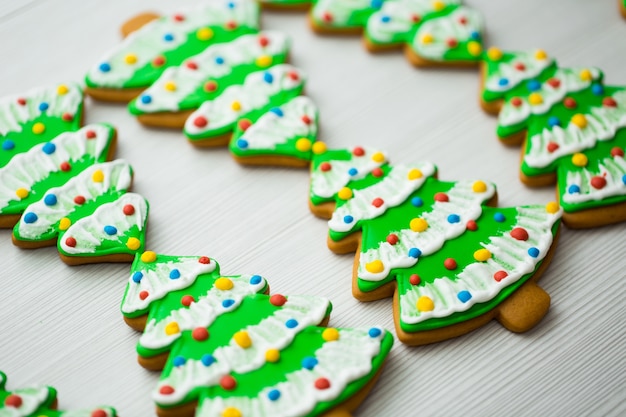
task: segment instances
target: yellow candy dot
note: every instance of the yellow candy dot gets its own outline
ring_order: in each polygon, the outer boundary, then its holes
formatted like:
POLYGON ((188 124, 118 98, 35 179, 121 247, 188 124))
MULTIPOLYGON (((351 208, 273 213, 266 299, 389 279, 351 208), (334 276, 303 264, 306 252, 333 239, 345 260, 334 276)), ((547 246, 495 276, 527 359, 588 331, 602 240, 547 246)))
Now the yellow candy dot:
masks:
POLYGON ((233 336, 234 341, 241 347, 245 349, 251 347, 252 345, 252 341, 247 331, 240 331, 236 333, 233 336))
POLYGON ((303 152, 307 152, 311 150, 312 144, 310 139, 306 138, 302 138, 297 140, 295 146, 298 151, 303 152))
POLYGON ((379 152, 377 152, 372 155, 372 159, 374 162, 381 163, 385 161, 385 157, 383 153, 379 152))
POLYGON ((235 111, 240 111, 241 109, 241 103, 238 101, 233 101, 231 104, 231 109, 235 111))
POLYGON ((540 60, 544 60, 548 58, 547 54, 544 50, 540 49, 535 52, 535 59, 540 60))
POLYGON ((576 114, 572 117, 571 122, 580 128, 583 129, 587 126, 587 121, 586 117, 582 114, 576 114))
POLYGON ((575 153, 572 157, 572 163, 576 166, 581 167, 585 167, 588 163, 588 158, 585 154, 581 153, 575 153))
POLYGON ((176 91, 177 87, 176 83, 172 81, 169 81, 164 84, 164 89, 171 92, 176 91))
POLYGON ((262 55, 256 59, 256 65, 259 67, 268 67, 272 64, 273 60, 271 56, 267 55, 262 55))
POLYGON ((224 277, 221 277, 216 280, 214 284, 215 288, 216 288, 223 291, 232 289, 234 285, 232 281, 228 278, 224 277))
POLYGON ((212 29, 208 28, 205 27, 200 29, 196 32, 196 36, 199 40, 204 41, 210 40, 213 37, 214 33, 212 29))
POLYGON ((222 413, 222 417, 241 417, 243 416, 240 410, 234 407, 229 407, 225 409, 224 409, 222 413))
POLYGON ((426 312, 434 310, 434 303, 432 299, 430 297, 426 296, 421 296, 418 300, 416 304, 418 311, 422 312, 426 312))
POLYGON ((437 0, 432 2, 432 6, 435 11, 440 11, 444 9, 445 8, 445 4, 443 1, 439 1, 437 0))
POLYGON ((23 199, 27 198, 29 196, 29 192, 27 189, 23 188, 18 188, 15 193, 18 198, 23 199))
POLYGON ((407 176, 409 180, 415 180, 420 178, 423 176, 423 172, 422 174, 421 170, 415 168, 410 170, 407 176))
POLYGON ((71 225, 71 221, 69 218, 65 217, 59 221, 59 230, 64 231, 68 229, 71 225))
POLYGON ((369 272, 375 274, 380 273, 384 271, 384 265, 382 261, 380 260, 374 260, 374 261, 367 263, 366 262, 365 269, 369 272))
POLYGON ((312 150, 314 154, 318 155, 322 154, 326 152, 327 148, 326 144, 324 142, 318 141, 319 142, 315 142, 312 146, 312 150))
POLYGON ((558 203, 554 202, 549 202, 546 206, 546 211, 549 213, 554 214, 558 212, 560 208, 558 203))
POLYGON ((410 221, 410 229, 415 232, 421 232, 425 231, 428 227, 428 225, 427 221, 421 218, 415 218, 410 221))
POLYGON ((498 61, 502 59, 503 54, 501 50, 502 49, 500 49, 496 47, 492 47, 488 49, 487 54, 488 58, 493 61, 498 61))
POLYGON ((141 241, 138 239, 134 237, 130 237, 127 242, 126 244, 127 248, 134 251, 139 249, 141 246, 141 241))
POLYGON ((129 53, 124 58, 125 63, 131 65, 135 64, 137 61, 137 57, 135 54, 129 53))
POLYGON ((59 95, 63 95, 67 94, 69 90, 67 86, 63 84, 62 84, 57 87, 57 94, 59 95))
POLYGON ((421 36, 421 43, 424 44, 428 44, 433 42, 434 41, 434 37, 431 34, 427 33, 421 36))
POLYGON ((152 263, 156 261, 157 256, 155 252, 153 251, 145 251, 141 256, 140 258, 143 263, 152 263))
POLYGON ((478 180, 480 181, 475 181, 472 186, 473 193, 474 192, 479 193, 486 192, 487 190, 487 186, 485 182, 478 180))
POLYGON ((479 56, 482 52, 482 46, 479 42, 473 41, 469 41, 467 47, 468 51, 471 55, 475 56, 479 56))
POLYGON ((579 75, 581 80, 586 81, 591 81, 592 79, 592 75, 591 71, 587 69, 583 69, 580 73, 579 75))
POLYGON ((180 328, 177 322, 174 321, 169 323, 165 326, 165 331, 166 335, 170 336, 175 334, 180 333, 180 328))
POLYGON ((532 105, 538 105, 543 103, 543 98, 540 93, 539 93, 533 92, 535 93, 531 93, 528 98, 528 102, 532 105))
POLYGON ((92 177, 92 181, 98 183, 100 183, 104 181, 104 175, 103 171, 99 170, 97 170, 93 172, 92 177))
POLYGON ((353 197, 353 193, 351 189, 347 187, 342 187, 344 188, 340 189, 338 193, 338 197, 342 200, 348 200, 353 197))
POLYGON ((331 342, 329 341, 334 341, 338 340, 340 336, 338 330, 334 328, 328 328, 324 330, 322 334, 322 338, 326 341, 331 342))
POLYGON ((483 248, 478 250, 474 252, 474 259, 480 262, 484 262, 491 258, 492 254, 489 250, 483 248))
POLYGON ((280 351, 277 349, 268 349, 265 353, 265 358, 267 362, 268 362, 274 363, 280 360, 280 351))
POLYGON ((32 127, 32 131, 33 133, 38 135, 44 133, 46 129, 46 127, 43 123, 39 122, 36 122, 32 127))

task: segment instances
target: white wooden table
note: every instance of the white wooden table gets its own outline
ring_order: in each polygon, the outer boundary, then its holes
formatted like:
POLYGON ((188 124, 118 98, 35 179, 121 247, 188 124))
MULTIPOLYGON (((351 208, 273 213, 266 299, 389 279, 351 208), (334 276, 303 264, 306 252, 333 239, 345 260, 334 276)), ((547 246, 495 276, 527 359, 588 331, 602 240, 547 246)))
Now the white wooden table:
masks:
MULTIPOLYGON (((430 346, 409 349, 397 342, 379 383, 357 413, 361 416, 626 415, 626 224, 585 231, 563 230, 556 257, 540 283, 552 296, 552 310, 534 331, 521 335, 509 333, 494 322, 466 336, 430 346)), ((267 168, 243 168, 234 163, 225 149, 200 151, 190 146, 179 132, 144 129, 122 107, 86 101, 86 122, 111 122, 120 129, 118 156, 132 162, 136 172, 134 189, 151 201, 148 247, 162 254, 207 255, 218 259, 224 273, 258 273, 268 278, 273 291, 289 294, 302 293, 329 297, 335 306, 330 325, 349 327, 381 325, 392 330, 391 300, 362 304, 351 297, 352 255, 336 256, 326 248, 326 224, 307 211, 308 172, 267 168)), ((416 70, 398 53, 375 56, 366 53, 359 38, 318 37, 309 31, 303 14, 263 13, 263 27, 283 30, 293 37, 292 62, 309 73, 308 93, 320 106, 322 137, 331 147, 369 145, 387 149, 393 163, 429 159, 437 164, 444 180, 483 178, 498 183, 501 206, 546 202, 554 199, 554 189, 527 190, 517 179, 519 150, 502 147, 495 137, 495 119, 482 113, 478 105, 478 76, 475 70, 416 70)), ((139 336, 123 323, 119 306, 127 278, 129 265, 64 266, 54 248, 26 251, 13 247, 8 229, 0 232, 0 366, 9 376, 12 388, 43 382, 59 388, 62 410, 110 403, 125 417, 153 416, 150 394, 159 377, 136 364, 134 348, 139 336)), ((118 41, 118 27, 124 19, 142 10, 173 11, 193 1, 139 0, 84 1, 80 0, 0 0, 0 95, 23 92, 31 87, 81 79, 89 66, 118 41)), ((487 24, 487 44, 514 51, 542 47, 565 65, 595 65, 605 71, 607 83, 626 85, 626 22, 618 16, 616 1, 468 0, 469 4, 483 11, 487 24)))

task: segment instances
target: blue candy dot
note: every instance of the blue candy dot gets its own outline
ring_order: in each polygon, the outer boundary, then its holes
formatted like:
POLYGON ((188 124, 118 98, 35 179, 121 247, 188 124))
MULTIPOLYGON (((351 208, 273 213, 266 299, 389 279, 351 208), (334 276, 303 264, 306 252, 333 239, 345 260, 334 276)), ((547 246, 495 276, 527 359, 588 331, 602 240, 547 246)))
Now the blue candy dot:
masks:
POLYGON ((354 220, 353 216, 349 215, 345 215, 343 219, 344 223, 349 224, 353 222, 354 220))
POLYGON ((262 277, 258 275, 253 275, 250 279, 249 283, 252 285, 257 285, 261 283, 262 281, 262 277))
POLYGON ((298 326, 298 324, 297 320, 293 319, 289 319, 285 324, 287 328, 294 328, 298 326))
POLYGON ((34 213, 33 212, 29 212, 24 215, 24 222, 28 224, 31 224, 37 221, 38 220, 38 216, 34 213))
POLYGON ((57 204, 57 198, 55 194, 47 194, 44 198, 44 203, 48 206, 52 206, 57 204))
POLYGON ((210 354, 206 354, 202 356, 201 361, 203 365, 208 367, 208 366, 212 365, 216 361, 214 356, 210 354))
POLYGON ((423 200, 419 197, 413 197, 411 200, 411 204, 416 207, 420 207, 423 206, 423 200))
POLYGON ((447 221, 452 224, 461 222, 460 221, 460 216, 456 214, 451 214, 447 216, 447 221))
POLYGON ((228 6, 230 9, 234 9, 236 6, 237 5, 233 2, 229 2, 228 5, 228 6))
POLYGON ((236 141, 237 145, 240 149, 244 149, 248 148, 249 144, 248 141, 242 138, 241 138, 236 141))
POLYGON ((272 74, 268 72, 265 72, 263 78, 265 82, 271 84, 273 82, 274 78, 272 74))
POLYGON ((380 336, 382 333, 382 331, 378 328, 373 327, 375 328, 369 328, 368 334, 371 338, 375 338, 380 336))
POLYGON ((56 146, 54 143, 48 142, 43 145, 42 150, 45 154, 49 155, 53 154, 56 150, 56 146))
POLYGON ((391 20, 390 16, 385 15, 381 17, 381 22, 383 23, 387 23, 391 21, 391 20))
POLYGON ((471 39, 476 41, 481 39, 481 36, 479 32, 475 31, 473 31, 470 36, 471 39))
POLYGON ((568 187, 568 193, 571 194, 575 194, 580 193, 581 190, 579 186, 575 184, 573 184, 568 187))
POLYGON ((222 307, 224 308, 228 308, 232 306, 235 302, 233 299, 226 299, 222 301, 222 307))
POLYGON ((536 91, 540 89, 541 88, 541 84, 538 80, 534 79, 527 82, 527 89, 530 91, 536 91))
POLYGON ((557 126, 561 126, 561 122, 558 117, 554 116, 550 116, 548 120, 548 126, 551 128, 557 126))
POLYGON ((44 111, 48 110, 49 106, 50 105, 46 102, 41 102, 38 107, 40 111, 44 112, 44 111))
POLYGON ((152 97, 149 95, 142 95, 140 98, 141 102, 144 104, 148 104, 152 102, 152 97))
POLYGON ((302 367, 307 369, 310 370, 314 369, 314 367, 318 364, 318 360, 314 357, 305 357, 302 361, 302 367))
POLYGON ((502 87, 509 85, 509 80, 506 78, 500 78, 498 82, 499 86, 503 86, 502 87))
POLYGON ((624 175, 623 174, 622 181, 626 186, 626 175, 624 175))
POLYGON ((279 390, 274 389, 270 391, 269 391, 267 395, 269 400, 274 401, 278 400, 280 397, 281 395, 279 390))
POLYGON ((176 356, 173 361, 173 365, 177 367, 182 366, 186 363, 186 359, 185 358, 181 356, 176 356))
POLYGON ((269 111, 273 113, 277 116, 279 117, 283 117, 284 115, 283 111, 278 107, 273 107, 275 108, 271 108, 269 111))
POLYGON ((592 85, 591 90, 594 95, 600 96, 604 94, 604 88, 601 84, 597 84, 597 83, 592 85))
POLYGON ((494 220, 497 222, 503 222, 507 219, 506 218, 501 212, 498 212, 494 214, 494 220))
POLYGON ((109 225, 105 225, 103 230, 104 230, 105 233, 110 236, 117 234, 117 228, 113 226, 109 225))
POLYGON ((132 280, 136 283, 140 283, 143 277, 143 273, 138 271, 132 275, 132 280))
POLYGON ((423 253, 417 248, 411 248, 408 253, 408 256, 412 258, 418 258, 423 253))
POLYGON ((163 38, 165 42, 170 42, 174 40, 174 35, 170 33, 166 33, 163 38))
POLYGON ((108 72, 112 69, 111 68, 110 64, 106 63, 101 63, 99 66, 99 70, 102 72, 108 72))
POLYGON ((219 65, 220 65, 224 64, 225 61, 223 57, 222 57, 219 56, 215 58, 215 63, 219 65))
POLYGON ((540 253, 539 249, 535 247, 532 247, 528 249, 528 255, 534 258, 536 258, 538 257, 540 253))
POLYGON ((172 279, 176 279, 180 278, 181 274, 179 270, 177 269, 172 269, 169 274, 169 278, 172 279))
POLYGON ((2 144, 2 149, 6 151, 7 151, 11 150, 15 148, 15 144, 12 140, 6 139, 2 144))
POLYGON ((469 291, 463 290, 458 293, 457 296, 460 301, 464 303, 468 301, 472 298, 472 296, 469 291))
POLYGON ((348 170, 348 174, 351 176, 354 176, 358 174, 358 170, 355 168, 353 167, 348 170))
POLYGON ((381 8, 383 4, 383 0, 371 0, 370 7, 371 5, 371 8, 377 9, 381 8))

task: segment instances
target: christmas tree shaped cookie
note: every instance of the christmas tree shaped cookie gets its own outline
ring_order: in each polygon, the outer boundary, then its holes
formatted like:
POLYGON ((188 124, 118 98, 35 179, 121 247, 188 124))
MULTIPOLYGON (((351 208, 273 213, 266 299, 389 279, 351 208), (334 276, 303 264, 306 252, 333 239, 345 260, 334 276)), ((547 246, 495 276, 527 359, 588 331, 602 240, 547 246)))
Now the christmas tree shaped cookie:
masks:
POLYGON ((159 416, 192 416, 197 407, 196 416, 306 416, 323 415, 331 410, 341 410, 347 413, 358 406, 375 381, 392 344, 392 335, 381 329, 341 329, 318 327, 327 323, 331 307, 329 300, 313 297, 268 295, 268 283, 259 276, 222 276, 215 261, 207 257, 179 257, 159 255, 149 251, 136 258, 121 307, 126 321, 133 328, 144 331, 137 347, 141 364, 151 369, 164 368, 159 385, 154 395, 159 416))
POLYGON ((52 387, 44 386, 19 389, 10 392, 6 388, 7 377, 4 373, 0 371, 0 415, 7 417, 111 417, 115 417, 117 414, 115 409, 108 407, 101 407, 90 410, 62 411, 57 409, 57 391, 52 387))
POLYGON ((131 187, 133 172, 129 164, 121 159, 112 162, 97 164, 91 166, 61 186, 49 189, 41 199, 28 206, 13 232, 13 241, 15 245, 29 249, 57 245, 62 260, 71 265, 102 262, 129 262, 133 260, 135 253, 143 251, 148 210, 148 203, 141 195, 125 192, 131 187))
POLYGON ((238 120, 246 118, 253 113, 262 113, 272 108, 280 105, 301 94, 304 87, 304 74, 296 68, 287 64, 279 64, 266 70, 254 72, 245 77, 243 84, 230 86, 214 99, 203 103, 200 108, 191 114, 185 123, 184 132, 192 144, 199 146, 224 146, 228 144, 238 120))
POLYGON ((265 31, 257 34, 243 35, 231 41, 210 46, 199 54, 188 58, 179 66, 170 67, 147 89, 136 99, 129 104, 129 110, 141 122, 148 125, 182 128, 187 117, 203 103, 218 97, 228 86, 242 84, 247 74, 272 67, 272 65, 286 63, 289 45, 288 37, 281 32, 265 31))
POLYGON ((504 52, 492 47, 484 57, 481 102, 487 111, 498 114, 497 134, 505 144, 521 144, 523 153, 520 174, 522 181, 532 187, 557 183, 557 194, 564 211, 564 222, 571 227, 592 227, 626 220, 626 163, 623 158, 626 144, 626 90, 622 88, 603 85, 601 71, 594 68, 561 68, 543 51, 515 53, 504 52))
POLYGON ((123 29, 124 34, 131 32, 120 45, 106 55, 90 69, 85 79, 87 87, 86 92, 94 98, 110 101, 129 101, 158 79, 166 68, 179 65, 189 57, 199 53, 212 44, 229 41, 239 36, 255 32, 258 28, 258 6, 254 0, 212 0, 190 11, 162 17, 141 15, 128 22, 123 29))
POLYGON ((80 131, 63 133, 51 140, 37 144, 22 152, 14 154, 0 169, 0 227, 6 228, 11 227, 18 221, 20 216, 29 205, 41 199, 50 188, 62 185, 70 179, 95 163, 109 160, 114 155, 116 140, 116 131, 112 126, 104 124, 95 124, 84 127, 80 131))
MULTIPOLYGON (((393 296, 396 328, 400 340, 408 344, 422 344, 442 340, 466 333, 496 318, 508 329, 518 332, 529 330, 545 315, 549 306, 549 296, 534 283, 550 261, 562 211, 555 202, 544 206, 524 206, 509 208, 492 208, 496 200, 495 187, 482 181, 443 182, 435 178, 436 168, 430 163, 402 166, 384 164, 366 171, 346 163, 346 158, 336 159, 337 150, 314 155, 312 168, 311 205, 317 214, 330 218, 328 244, 337 253, 356 251, 353 279, 353 293, 359 300, 368 301, 393 296), (321 195, 317 184, 335 184, 321 195), (346 172, 355 178, 346 179, 346 172)), ((360 147, 357 156, 347 161, 372 157, 360 147)))

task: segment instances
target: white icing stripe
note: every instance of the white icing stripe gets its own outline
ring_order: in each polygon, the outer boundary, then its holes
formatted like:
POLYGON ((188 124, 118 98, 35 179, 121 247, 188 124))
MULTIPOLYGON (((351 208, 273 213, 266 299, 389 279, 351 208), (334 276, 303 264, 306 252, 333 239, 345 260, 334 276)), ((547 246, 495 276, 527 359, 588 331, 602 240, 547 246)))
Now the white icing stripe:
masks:
MULTIPOLYGON (((373 248, 360 254, 358 273, 359 278, 368 281, 381 281, 387 277, 392 268, 407 268, 416 264, 419 259, 408 255, 411 248, 417 248, 421 253, 421 257, 437 252, 445 242, 459 236, 465 232, 468 220, 477 220, 483 211, 481 205, 495 194, 495 185, 487 183, 487 190, 481 193, 472 191, 473 182, 464 181, 456 183, 454 187, 447 192, 449 202, 442 202, 436 201, 430 212, 424 212, 420 217, 427 221, 428 227, 424 232, 415 232, 408 228, 390 232, 398 237, 398 241, 394 246, 385 241, 380 243, 378 248, 373 248), (382 260, 383 270, 378 273, 369 272, 365 265, 375 260, 382 260), (459 222, 449 223, 448 216, 452 214, 459 216, 459 222)), ((411 219, 407 219, 408 227, 411 219)))
POLYGON ((210 273, 216 269, 217 263, 211 258, 208 263, 199 262, 200 257, 180 257, 176 261, 160 262, 153 265, 153 268, 149 269, 132 270, 122 304, 121 309, 123 313, 132 313, 145 310, 152 302, 162 299, 170 292, 186 288, 194 284, 199 275, 210 273), (141 293, 148 294, 145 298, 141 299, 141 293), (175 269, 178 273, 173 273, 175 269), (136 283, 135 279, 140 280, 136 283))
POLYGON ((475 262, 468 265, 453 279, 437 278, 431 283, 409 287, 406 293, 400 296, 400 316, 402 322, 412 324, 422 322, 431 318, 446 317, 456 312, 466 311, 476 304, 490 301, 499 294, 501 290, 513 284, 525 275, 533 272, 537 264, 545 257, 551 246, 553 240, 552 227, 562 215, 562 209, 554 214, 547 213, 544 206, 518 206, 515 227, 523 227, 528 233, 529 237, 527 241, 515 240, 508 231, 501 235, 492 237, 480 245, 491 252, 492 257, 485 262, 475 262), (434 310, 426 312, 419 312, 416 306, 418 299, 423 296, 429 297, 434 302, 434 310), (494 280, 494 274, 499 271, 505 271, 508 275, 500 281, 494 280), (468 291, 472 297, 464 302, 458 297, 461 291, 468 291), (528 250, 536 247, 540 254, 535 258, 529 255, 528 250))
POLYGON ((320 25, 334 27, 346 27, 351 17, 358 13, 363 13, 372 8, 372 0, 316 0, 311 11, 311 14, 315 22, 320 25))
POLYGON ((60 117, 65 113, 75 115, 83 100, 83 95, 82 88, 77 83, 70 83, 60 86, 37 88, 20 95, 7 96, 0 99, 0 136, 3 136, 10 132, 22 132, 22 125, 38 117, 43 113, 49 116, 60 117), (47 104, 47 109, 43 111, 39 108, 42 103, 47 104), (25 99, 25 104, 20 104, 19 99, 25 99), (66 86, 67 92, 62 88, 66 86))
POLYGON ((567 172, 566 189, 561 190, 561 198, 563 202, 571 204, 578 204, 591 201, 596 201, 615 196, 622 196, 626 195, 626 162, 623 157, 604 158, 599 164, 599 172, 592 172, 588 169, 584 168, 574 172, 567 172), (591 179, 596 176, 600 176, 606 181, 606 185, 599 190, 591 185, 591 179), (579 191, 570 193, 569 189, 572 185, 577 186, 579 191))
POLYGON ((122 241, 125 233, 135 226, 142 230, 146 221, 148 212, 148 203, 140 194, 129 193, 123 195, 114 202, 101 205, 89 216, 81 219, 71 225, 59 240, 58 245, 59 251, 68 256, 93 254, 97 256, 96 249, 104 243, 117 245, 121 253, 127 252, 126 241, 122 241), (134 214, 126 215, 123 211, 123 207, 128 204, 135 206, 134 214), (118 232, 109 236, 104 230, 104 226, 114 226, 118 232), (67 237, 72 237, 76 239, 76 247, 67 246, 67 237))
MULTIPOLYGON (((192 62, 196 65, 192 68, 186 65, 168 68, 142 95, 150 97, 150 101, 146 103, 140 99, 135 100, 136 107, 146 113, 165 111, 179 111, 181 102, 203 85, 210 79, 218 80, 231 74, 234 67, 242 65, 256 65, 260 70, 264 65, 258 65, 259 58, 274 57, 287 54, 289 46, 289 39, 284 33, 273 31, 265 31, 257 34, 241 36, 230 42, 217 44, 210 46, 200 54, 188 58, 186 62, 192 62), (259 40, 263 38, 268 42, 263 46, 259 40), (171 90, 172 84, 176 88, 171 90)), ((271 59, 267 64, 278 63, 271 59)))
POLYGON ((415 166, 406 166, 400 165, 394 166, 383 180, 367 188, 353 191, 353 197, 344 204, 336 209, 328 223, 331 230, 337 232, 349 232, 361 220, 371 219, 382 215, 387 209, 403 203, 412 192, 420 188, 426 179, 435 174, 435 167, 430 163, 426 162, 415 166), (422 174, 419 178, 409 179, 409 174, 415 169, 419 169, 422 174), (374 206, 373 201, 378 198, 382 198, 383 202, 380 206, 374 206), (349 215, 352 221, 346 221, 349 215))
POLYGON ((195 387, 217 385, 221 377, 232 372, 242 373, 249 372, 261 366, 266 362, 265 354, 268 349, 283 349, 291 343, 298 333, 308 326, 314 326, 318 324, 326 317, 329 301, 323 298, 304 296, 289 296, 288 301, 271 316, 264 319, 258 324, 241 329, 233 328, 233 334, 238 331, 247 331, 253 343, 249 348, 243 349, 232 339, 228 345, 219 347, 213 352, 206 352, 211 354, 216 358, 216 362, 207 367, 200 360, 187 360, 184 365, 173 368, 169 376, 161 380, 159 385, 169 385, 175 388, 174 393, 169 395, 160 394, 158 389, 153 394, 156 403, 164 405, 173 405, 178 403, 195 387), (299 324, 291 329, 284 324, 291 319, 296 319, 299 324))
POLYGON ((187 308, 181 304, 179 310, 172 310, 167 316, 157 320, 153 319, 148 322, 138 344, 146 349, 157 349, 169 346, 180 337, 182 331, 191 330, 197 327, 208 327, 221 315, 232 311, 239 307, 243 299, 247 296, 256 294, 264 288, 266 284, 264 278, 257 284, 250 284, 250 276, 243 276, 239 277, 226 277, 233 282, 233 288, 229 290, 220 290, 212 287, 206 295, 201 296, 187 308), (176 322, 180 331, 168 335, 165 330, 166 326, 172 322, 176 322), (232 304, 226 307, 221 303, 225 300, 233 300, 232 304))
POLYGON ((349 383, 369 374, 372 369, 372 360, 379 354, 381 342, 384 332, 378 337, 373 338, 368 335, 368 331, 363 329, 339 330, 339 340, 326 343, 315 352, 314 356, 319 362, 311 371, 305 368, 289 373, 284 376, 285 381, 266 388, 255 397, 233 397, 225 398, 219 397, 207 398, 199 404, 197 416, 221 416, 224 409, 235 406, 245 417, 283 417, 307 415, 319 403, 337 399, 349 383), (319 378, 326 378, 330 383, 329 389, 315 389, 315 381, 319 378), (269 400, 268 393, 277 389, 280 393, 280 397, 276 401, 269 400))
MULTIPOLYGON (((410 33, 416 25, 415 17, 423 18, 425 15, 435 12, 435 2, 430 0, 399 0, 384 2, 381 9, 372 14, 368 20, 366 30, 367 36, 377 43, 388 43, 393 42, 397 35, 410 33)), ((460 0, 446 0, 436 2, 440 4, 444 7, 461 4, 460 0)))
POLYGON ((542 59, 536 59, 537 52, 521 52, 515 54, 514 58, 507 62, 501 62, 497 64, 497 70, 490 74, 484 84, 487 91, 494 92, 502 92, 511 90, 524 81, 532 79, 538 76, 547 68, 555 62, 552 58, 546 57, 542 59), (503 79, 507 81, 506 83, 500 83, 503 79))
POLYGON ((134 76, 137 70, 152 62, 154 58, 165 52, 180 48, 185 48, 188 36, 194 36, 195 32, 202 28, 219 27, 224 27, 227 22, 235 22, 238 27, 243 26, 254 29, 258 27, 258 6, 254 0, 213 0, 202 6, 182 13, 183 19, 179 21, 172 16, 162 17, 149 23, 129 35, 120 44, 107 54, 95 65, 90 69, 87 75, 88 81, 100 87, 121 88, 134 76), (127 63, 129 55, 134 58, 131 64, 127 63), (101 67, 104 63, 108 70, 103 71, 101 67))
POLYGON ((42 404, 48 400, 50 394, 47 387, 43 386, 44 387, 38 387, 19 389, 12 391, 12 394, 20 396, 22 400, 22 405, 19 407, 6 407, 0 408, 0 417, 28 417, 34 414, 34 413, 42 404))
POLYGON ((528 101, 528 97, 517 97, 522 103, 518 106, 514 106, 510 100, 505 102, 498 117, 498 125, 504 127, 514 125, 524 121, 532 114, 537 115, 546 113, 556 104, 561 102, 568 93, 579 91, 589 87, 591 83, 599 79, 602 74, 600 70, 596 68, 587 68, 590 72, 591 76, 589 80, 583 80, 580 75, 583 68, 574 69, 570 68, 561 68, 557 69, 553 77, 560 81, 559 85, 556 87, 547 82, 542 83, 540 89, 535 92, 542 96, 542 102, 531 105, 528 101))
MULTIPOLYGON (((350 151, 352 157, 348 160, 332 160, 326 161, 331 165, 331 169, 327 171, 322 171, 319 163, 317 168, 311 172, 311 188, 310 192, 312 196, 324 198, 332 198, 337 192, 351 181, 361 179, 365 177, 375 169, 380 167, 387 162, 387 156, 380 151, 370 148, 359 148, 364 151, 363 154, 355 155, 354 150, 350 151), (371 156, 375 154, 382 155, 382 158, 375 160, 371 156), (349 174, 351 169, 356 169, 356 175, 349 174)), ((324 159, 324 153, 319 157, 324 159)), ((313 158, 318 158, 315 154, 313 158)))
POLYGON ((580 151, 594 147, 598 141, 604 141, 614 138, 617 130, 626 126, 626 90, 621 90, 612 96, 616 103, 617 107, 604 106, 591 108, 589 113, 584 115, 587 123, 586 127, 582 128, 568 120, 566 128, 558 126, 544 128, 542 132, 534 135, 530 139, 531 146, 529 151, 524 157, 524 161, 528 166, 536 168, 543 168, 561 157, 573 154, 580 151), (555 144, 559 147, 550 152, 547 144, 555 144))
POLYGON ((484 25, 482 17, 479 12, 470 8, 461 5, 448 15, 428 20, 419 27, 410 45, 418 55, 425 58, 437 61, 443 60, 445 53, 452 49, 448 42, 451 38, 461 42, 471 41, 474 33, 480 34, 484 25), (432 42, 423 42, 425 36, 432 35, 432 42), (464 24, 460 22, 464 19, 464 24))
POLYGON ((303 86, 306 77, 299 69, 287 64, 282 64, 271 67, 267 70, 254 72, 246 77, 243 85, 230 86, 216 99, 203 103, 187 120, 185 124, 185 133, 189 135, 210 134, 211 131, 217 131, 235 123, 237 119, 250 111, 261 108, 270 102, 271 97, 286 91, 293 91, 303 86), (196 119, 201 116, 207 121, 206 126, 197 126, 196 119))
POLYGON ((16 228, 20 238, 31 240, 36 240, 46 233, 51 231, 57 222, 75 210, 77 205, 73 199, 77 196, 83 196, 86 202, 95 201, 98 197, 111 192, 125 192, 132 184, 132 168, 125 160, 116 160, 116 161, 94 165, 85 170, 62 186, 48 190, 43 198, 27 207, 16 228), (95 172, 103 172, 103 181, 95 182, 92 178, 95 172), (56 204, 48 205, 46 201, 46 196, 56 196, 56 204), (29 213, 37 215, 37 220, 30 223, 25 222, 29 213))
POLYGON ((302 137, 314 137, 317 133, 317 117, 318 113, 317 108, 313 102, 308 97, 298 96, 278 108, 282 114, 276 112, 271 110, 264 114, 252 125, 246 130, 236 143, 238 154, 245 156, 246 150, 264 150, 271 151, 275 150, 277 145, 285 144, 291 139, 296 139, 302 137), (310 122, 306 123, 301 116, 307 116, 310 122))
POLYGON ((0 168, 0 210, 8 206, 9 202, 20 200, 15 191, 21 188, 29 190, 38 182, 48 177, 50 173, 61 171, 61 163, 76 161, 88 156, 97 160, 104 157, 104 151, 110 143, 110 137, 113 129, 107 125, 94 124, 87 126, 76 132, 67 132, 60 135, 51 141, 34 146, 27 152, 15 155, 5 167, 0 168), (86 136, 90 132, 95 133, 95 137, 90 139, 86 136))

